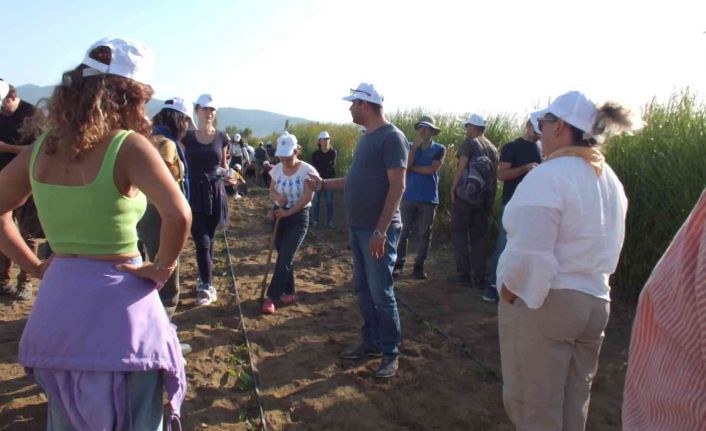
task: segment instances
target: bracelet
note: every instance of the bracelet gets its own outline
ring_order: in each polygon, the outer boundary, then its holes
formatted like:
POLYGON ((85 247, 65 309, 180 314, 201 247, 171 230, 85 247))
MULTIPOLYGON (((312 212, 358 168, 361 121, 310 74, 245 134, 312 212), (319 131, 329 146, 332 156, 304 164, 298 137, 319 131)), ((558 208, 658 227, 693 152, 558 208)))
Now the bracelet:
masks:
POLYGON ((153 264, 154 267, 159 270, 167 270, 171 273, 175 270, 178 265, 178 259, 174 261, 173 265, 167 266, 163 266, 159 263, 159 259, 157 258, 153 264))

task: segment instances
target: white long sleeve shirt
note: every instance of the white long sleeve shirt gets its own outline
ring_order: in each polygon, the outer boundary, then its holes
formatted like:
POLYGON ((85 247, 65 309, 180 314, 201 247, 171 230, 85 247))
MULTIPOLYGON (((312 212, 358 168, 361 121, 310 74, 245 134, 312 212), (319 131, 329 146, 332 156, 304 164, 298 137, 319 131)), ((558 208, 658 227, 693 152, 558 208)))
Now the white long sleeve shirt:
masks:
POLYGON ((571 289, 610 301, 609 277, 616 269, 624 239, 627 201, 622 184, 609 166, 605 164, 601 175, 597 176, 593 168, 580 157, 566 156, 547 161, 531 171, 519 185, 504 211, 503 225, 507 233, 508 243, 500 258, 497 271, 498 290, 504 286, 523 300, 529 308, 537 309, 541 307, 550 289, 571 289))

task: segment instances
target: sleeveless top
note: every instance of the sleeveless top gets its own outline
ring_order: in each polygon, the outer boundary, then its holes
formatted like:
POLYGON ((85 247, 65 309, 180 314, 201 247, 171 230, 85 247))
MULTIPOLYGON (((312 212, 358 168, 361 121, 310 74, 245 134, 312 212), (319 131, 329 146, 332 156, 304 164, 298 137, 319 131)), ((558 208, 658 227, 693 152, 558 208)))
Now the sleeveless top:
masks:
POLYGON ((96 178, 88 184, 80 186, 72 186, 43 183, 35 179, 34 170, 35 160, 48 133, 41 135, 34 147, 29 168, 30 182, 40 221, 43 227, 48 241, 55 252, 65 254, 88 255, 114 255, 138 252, 136 226, 146 210, 146 198, 141 191, 134 197, 126 197, 116 187, 114 179, 114 168, 117 156, 122 144, 131 131, 123 130, 117 133, 108 146, 96 178))

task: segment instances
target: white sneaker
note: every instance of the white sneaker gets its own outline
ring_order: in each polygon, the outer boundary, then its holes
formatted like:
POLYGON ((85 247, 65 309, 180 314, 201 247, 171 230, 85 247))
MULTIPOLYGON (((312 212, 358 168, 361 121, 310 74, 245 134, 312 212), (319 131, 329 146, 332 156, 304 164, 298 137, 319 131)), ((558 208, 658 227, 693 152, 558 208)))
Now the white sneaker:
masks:
POLYGON ((203 284, 197 288, 197 296, 196 305, 200 306, 205 305, 209 305, 217 301, 217 293, 215 287, 212 285, 207 285, 203 284))
POLYGON ((234 196, 234 200, 235 199, 237 200, 242 198, 243 197, 239 194, 237 194, 234 196))

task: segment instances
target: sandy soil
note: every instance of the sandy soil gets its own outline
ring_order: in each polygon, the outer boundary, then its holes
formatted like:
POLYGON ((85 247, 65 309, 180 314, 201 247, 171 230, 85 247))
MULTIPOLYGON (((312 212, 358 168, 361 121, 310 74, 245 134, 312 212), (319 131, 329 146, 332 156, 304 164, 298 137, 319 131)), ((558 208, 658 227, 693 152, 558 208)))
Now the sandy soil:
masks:
MULTIPOLYGON (((476 361, 500 375, 496 307, 480 300, 481 292, 444 281, 453 268, 448 238, 438 238, 427 265, 430 280, 420 281, 404 276, 397 286, 399 297, 469 350, 475 361, 401 306, 403 339, 398 377, 386 382, 376 382, 372 376, 378 361, 360 362, 338 360, 339 350, 359 342, 360 317, 350 281, 351 273, 344 229, 315 228, 300 250, 295 267, 299 300, 294 305, 278 309, 274 316, 260 316, 258 300, 270 227, 263 217, 267 204, 264 191, 256 189, 248 198, 234 202, 228 234, 234 259, 237 283, 260 382, 262 400, 270 430, 511 430, 501 401, 501 384, 476 361)), ((188 395, 182 412, 184 429, 232 430, 257 428, 259 419, 247 365, 247 355, 221 233, 217 247, 217 284, 220 299, 215 306, 195 308, 193 290, 197 277, 191 243, 182 261, 182 303, 175 318, 182 340, 191 344, 195 351, 187 357, 188 395)), ((0 303, 0 431, 45 429, 46 398, 26 377, 16 362, 17 345, 31 303, 14 303, 4 297, 0 303)), ((592 395, 589 430, 620 430, 620 409, 633 309, 614 306, 592 395)), ((346 226, 338 206, 337 226, 346 226)))

